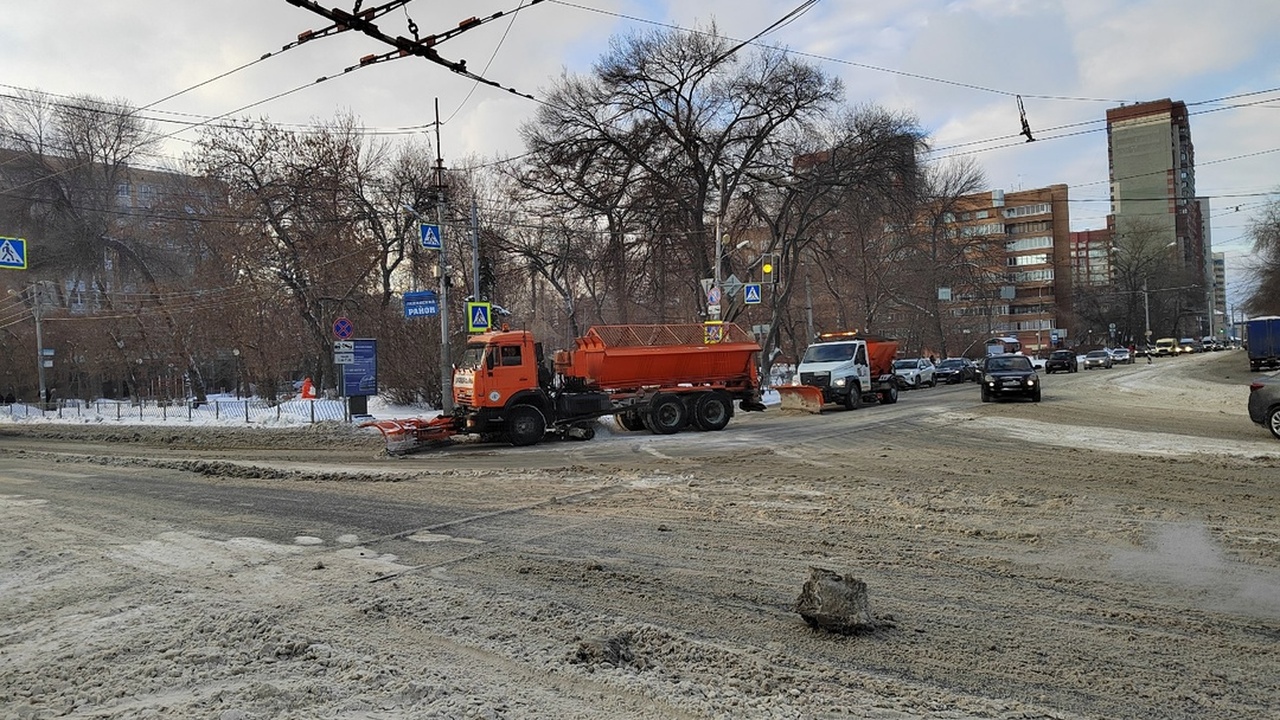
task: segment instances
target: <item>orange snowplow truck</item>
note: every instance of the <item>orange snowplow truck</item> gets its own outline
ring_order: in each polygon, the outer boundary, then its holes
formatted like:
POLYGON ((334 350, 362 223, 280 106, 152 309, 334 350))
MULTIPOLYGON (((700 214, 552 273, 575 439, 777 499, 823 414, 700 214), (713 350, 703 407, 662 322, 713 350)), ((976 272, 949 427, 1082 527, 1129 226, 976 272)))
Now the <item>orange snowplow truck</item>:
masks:
POLYGON ((675 433, 688 426, 707 431, 721 431, 733 416, 735 399, 742 410, 762 411, 756 359, 760 346, 735 324, 717 326, 718 341, 709 342, 703 324, 595 326, 575 342, 574 350, 555 352, 554 365, 548 365, 541 345, 528 330, 506 330, 471 336, 453 375, 454 413, 429 420, 389 420, 366 423, 383 431, 390 452, 408 452, 425 443, 442 440, 456 434, 476 434, 522 446, 538 443, 549 434, 585 441, 594 436, 594 419, 614 414, 622 428, 664 434, 675 433))

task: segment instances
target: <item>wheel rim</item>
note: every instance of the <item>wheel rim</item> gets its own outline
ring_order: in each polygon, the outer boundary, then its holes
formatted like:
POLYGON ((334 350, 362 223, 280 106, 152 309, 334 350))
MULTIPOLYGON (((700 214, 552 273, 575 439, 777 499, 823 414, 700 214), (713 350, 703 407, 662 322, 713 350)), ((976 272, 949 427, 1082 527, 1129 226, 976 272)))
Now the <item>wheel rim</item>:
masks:
POLYGON ((679 431, 686 418, 686 411, 682 401, 678 398, 669 396, 659 400, 650 412, 651 421, 656 431, 661 434, 671 434, 679 431))
POLYGON ((729 407, 717 397, 708 397, 699 402, 697 408, 700 424, 705 428, 723 427, 728 421, 729 407))
POLYGON ((1269 430, 1275 437, 1280 438, 1280 408, 1272 411, 1269 417, 1269 430))

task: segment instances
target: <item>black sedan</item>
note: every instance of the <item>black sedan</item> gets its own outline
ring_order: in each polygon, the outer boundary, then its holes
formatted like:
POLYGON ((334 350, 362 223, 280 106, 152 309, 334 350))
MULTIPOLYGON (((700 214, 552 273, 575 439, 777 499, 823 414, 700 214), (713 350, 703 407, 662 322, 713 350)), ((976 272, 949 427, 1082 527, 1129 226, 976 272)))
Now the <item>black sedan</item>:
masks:
POLYGON ((935 371, 935 378, 938 383, 955 384, 978 380, 980 376, 977 366, 970 360, 966 358, 947 358, 937 363, 935 371))
POLYGON ((1076 353, 1070 350, 1058 350, 1052 352, 1047 359, 1045 363, 1045 369, 1046 373, 1051 374, 1056 371, 1078 372, 1078 361, 1076 353))
POLYGON ((1020 397, 1029 398, 1034 402, 1041 402, 1041 391, 1040 380, 1029 357, 1015 354, 1003 354, 988 357, 985 362, 983 378, 980 384, 982 401, 986 402, 1011 397, 1020 397))

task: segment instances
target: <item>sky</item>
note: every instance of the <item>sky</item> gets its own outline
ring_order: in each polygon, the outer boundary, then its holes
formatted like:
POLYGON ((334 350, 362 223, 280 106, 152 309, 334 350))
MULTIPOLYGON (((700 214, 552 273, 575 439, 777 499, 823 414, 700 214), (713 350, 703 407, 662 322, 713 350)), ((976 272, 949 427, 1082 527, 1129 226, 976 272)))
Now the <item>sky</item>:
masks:
MULTIPOLYGON (((843 81, 848 105, 872 104, 914 114, 931 139, 934 160, 971 155, 985 172, 990 189, 1014 190, 1068 184, 1072 230, 1104 228, 1108 204, 1105 111, 1123 104, 1166 98, 1187 102, 1196 154, 1198 195, 1211 198, 1213 248, 1227 254, 1228 305, 1242 301, 1252 252, 1247 228, 1263 205, 1280 194, 1280 2, 1271 0, 929 0, 818 0, 806 12, 758 40, 785 48, 843 81), (1018 95, 1036 142, 1022 142, 1018 95)), ((363 56, 387 51, 377 40, 350 32, 318 39, 279 53, 303 31, 328 26, 326 19, 282 0, 0 0, 0 96, 33 89, 62 96, 90 95, 142 107, 167 136, 166 153, 179 158, 197 136, 190 124, 219 116, 262 118, 299 127, 349 113, 390 140, 423 135, 434 147, 437 103, 445 165, 522 153, 519 125, 533 116, 537 102, 470 80, 422 58, 408 57, 343 73, 363 56)), ((716 29, 726 37, 747 40, 805 3, 801 0, 527 0, 412 1, 376 21, 387 35, 441 34, 468 18, 505 14, 439 43, 439 55, 504 86, 538 97, 562 74, 587 74, 615 36, 673 28, 716 29)))

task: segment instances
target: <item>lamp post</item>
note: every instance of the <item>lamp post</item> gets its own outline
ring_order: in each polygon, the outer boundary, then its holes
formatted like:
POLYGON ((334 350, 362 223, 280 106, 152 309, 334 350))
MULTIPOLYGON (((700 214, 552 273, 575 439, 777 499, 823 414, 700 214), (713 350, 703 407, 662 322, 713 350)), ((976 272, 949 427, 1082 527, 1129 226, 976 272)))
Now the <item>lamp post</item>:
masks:
POLYGON ((1145 344, 1149 347, 1151 334, 1150 323, 1149 295, 1147 283, 1149 279, 1145 276, 1142 289, 1144 305, 1144 318, 1145 344))

